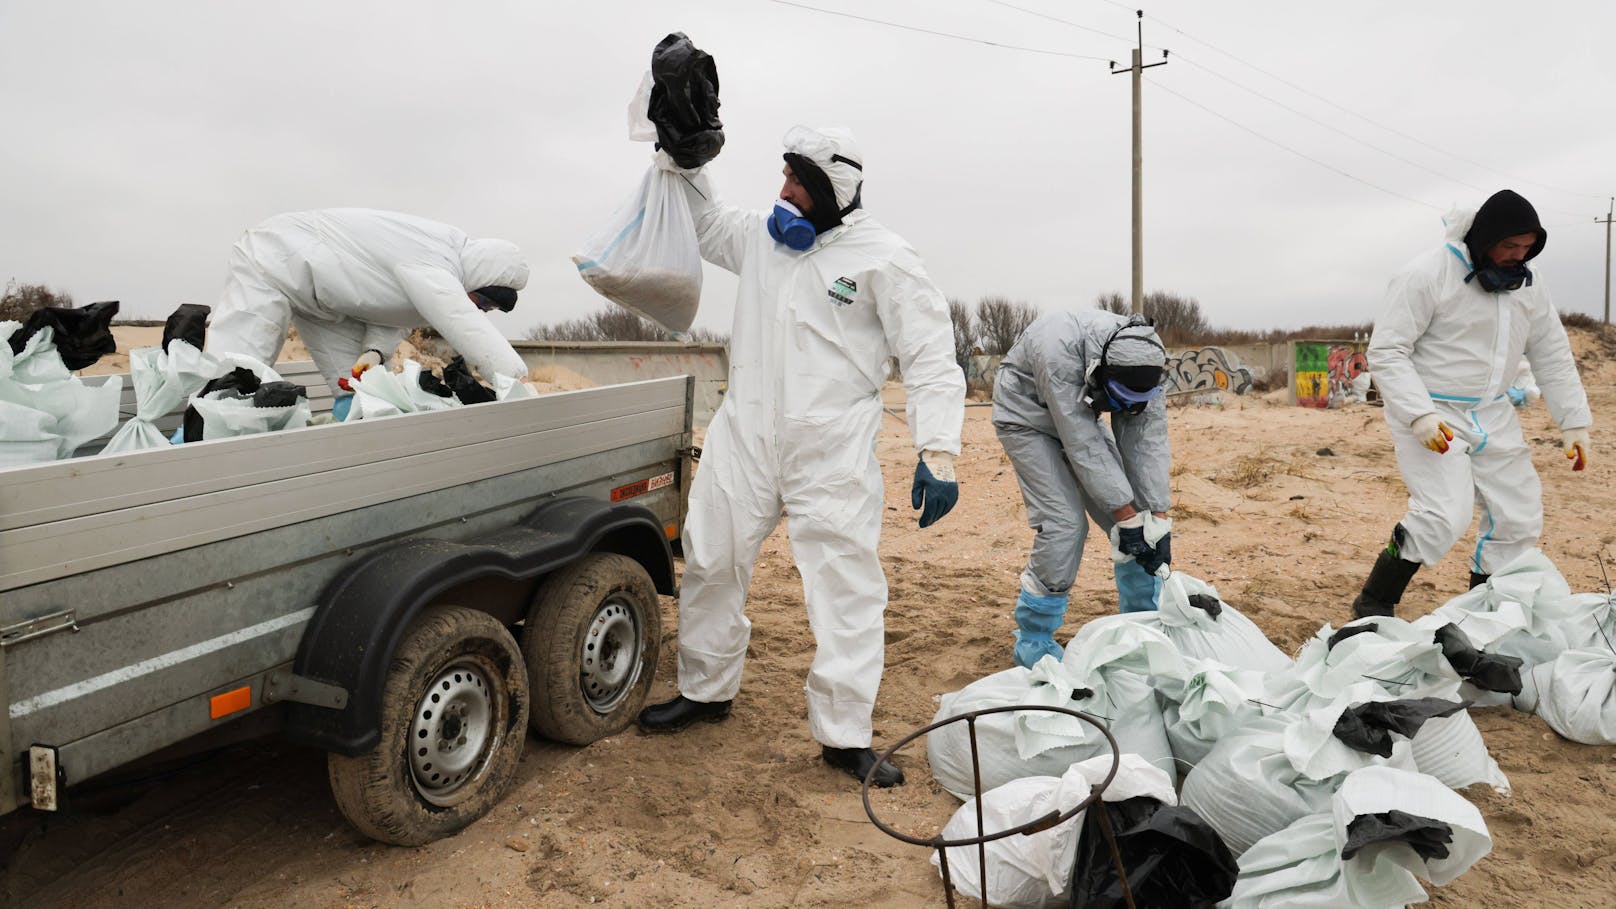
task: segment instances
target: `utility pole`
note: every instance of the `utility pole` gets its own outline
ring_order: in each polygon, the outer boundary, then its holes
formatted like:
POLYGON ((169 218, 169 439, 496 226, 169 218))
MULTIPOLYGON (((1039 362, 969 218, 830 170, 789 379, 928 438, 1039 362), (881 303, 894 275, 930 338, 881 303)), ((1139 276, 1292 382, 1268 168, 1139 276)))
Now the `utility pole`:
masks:
MULTIPOLYGON (((1603 221, 1607 228, 1607 245, 1606 268, 1604 296, 1604 322, 1606 326, 1610 324, 1611 257, 1611 232, 1612 214, 1616 212, 1616 197, 1612 197, 1609 204, 1606 217, 1603 221)), ((1595 223, 1601 223, 1599 219, 1595 218, 1595 223)))
POLYGON ((1163 50, 1163 61, 1147 65, 1143 64, 1142 24, 1143 10, 1136 10, 1137 46, 1132 52, 1132 65, 1127 68, 1118 68, 1114 61, 1109 62, 1112 74, 1132 73, 1132 311, 1137 314, 1143 313, 1142 174, 1142 73, 1144 69, 1167 64, 1168 50, 1163 50))

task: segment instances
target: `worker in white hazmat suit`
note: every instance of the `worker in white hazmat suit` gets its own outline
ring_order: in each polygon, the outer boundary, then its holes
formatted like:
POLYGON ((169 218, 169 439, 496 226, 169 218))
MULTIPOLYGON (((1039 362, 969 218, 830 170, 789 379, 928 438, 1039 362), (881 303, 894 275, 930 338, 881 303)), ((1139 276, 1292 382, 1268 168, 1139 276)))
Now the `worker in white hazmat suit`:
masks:
POLYGON ((772 213, 717 204, 705 172, 683 170, 703 258, 739 275, 726 395, 708 430, 683 535, 685 566, 680 593, 678 698, 646 708, 638 719, 646 731, 673 731, 696 721, 724 719, 740 686, 750 627, 743 605, 759 547, 785 514, 817 649, 806 683, 809 728, 828 764, 885 787, 903 782, 902 772, 872 751, 872 712, 882 672, 887 584, 876 552, 885 504, 875 444, 883 417, 881 390, 896 356, 907 395, 907 420, 918 454, 911 499, 924 528, 947 513, 958 497, 952 462, 960 447, 965 384, 954 358, 948 305, 910 246, 861 208, 864 159, 847 129, 796 127, 785 134, 785 183, 772 213))
POLYGON ((1541 487, 1508 392, 1524 354, 1563 440, 1572 470, 1584 471, 1591 453, 1591 414, 1564 329, 1545 288, 1526 263, 1543 250, 1547 235, 1529 201, 1505 189, 1493 195, 1476 212, 1454 211, 1445 216, 1446 243, 1407 264, 1390 282, 1383 311, 1375 323, 1368 352, 1409 499, 1408 508, 1353 605, 1356 616, 1391 615, 1418 567, 1435 564, 1469 527, 1476 503, 1483 509, 1477 543, 1471 558, 1471 587, 1484 583, 1490 573, 1537 544, 1543 525, 1541 487))
POLYGON ((993 416, 996 432, 1013 465, 1035 537, 1014 610, 1017 627, 1012 658, 1017 666, 1030 667, 1046 654, 1061 659, 1063 652, 1052 636, 1062 623, 1083 550, 1090 517, 1112 540, 1120 612, 1155 610, 1160 594, 1156 573, 1170 562, 1170 452, 1163 386, 1165 348, 1145 318, 1092 310, 1049 314, 1033 321, 1002 361, 995 375, 993 416))
POLYGON ((470 238, 456 227, 405 214, 365 209, 329 209, 277 215, 248 230, 232 249, 228 282, 211 317, 205 344, 209 353, 239 353, 273 364, 293 324, 337 401, 334 408, 340 419, 351 399, 339 383, 389 359, 408 329, 430 325, 490 383, 496 373, 520 380, 528 374, 523 360, 484 313, 496 308, 509 312, 528 277, 528 264, 517 246, 503 240, 470 238))

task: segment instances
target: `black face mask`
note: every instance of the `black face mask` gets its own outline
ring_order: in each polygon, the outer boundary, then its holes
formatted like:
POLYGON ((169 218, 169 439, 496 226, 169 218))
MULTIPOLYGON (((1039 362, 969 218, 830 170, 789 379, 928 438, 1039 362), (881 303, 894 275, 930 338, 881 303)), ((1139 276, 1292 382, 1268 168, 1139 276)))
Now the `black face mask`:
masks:
POLYGON ((1468 284, 1473 278, 1486 292, 1493 293, 1514 291, 1523 287, 1532 285, 1533 277, 1529 268, 1523 264, 1507 267, 1495 265, 1490 263, 1472 271, 1464 280, 1468 284))

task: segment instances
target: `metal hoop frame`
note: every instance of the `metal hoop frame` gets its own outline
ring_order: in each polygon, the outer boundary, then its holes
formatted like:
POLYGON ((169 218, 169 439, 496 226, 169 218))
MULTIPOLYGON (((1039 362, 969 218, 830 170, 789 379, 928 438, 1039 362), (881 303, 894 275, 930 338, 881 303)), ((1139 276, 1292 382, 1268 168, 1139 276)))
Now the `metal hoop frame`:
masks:
MULTIPOLYGON (((983 909, 989 909, 985 849, 986 843, 1018 834, 1029 835, 1046 830, 1072 818, 1101 801, 1104 792, 1114 778, 1120 763, 1120 747, 1104 722, 1096 717, 1081 711, 1044 705, 1011 705, 971 711, 927 725, 902 738, 880 755, 863 781, 861 792, 864 809, 871 822, 884 833, 906 843, 931 847, 937 850, 947 907, 955 908, 954 892, 946 851, 950 848, 975 845, 978 850, 983 909), (1110 770, 1100 783, 1092 787, 1089 796, 1066 812, 1054 811, 1024 824, 991 834, 984 831, 981 776, 975 720, 984 715, 1021 711, 1040 711, 1065 714, 1093 726, 1105 737, 1112 759, 1110 770), (875 771, 906 745, 935 730, 960 721, 967 722, 971 753, 978 836, 947 841, 940 835, 925 839, 906 834, 881 821, 870 804, 870 789, 875 771)), ((1131 909, 1135 906, 1108 813, 1102 807, 1098 816, 1120 883, 1125 904, 1131 909)))

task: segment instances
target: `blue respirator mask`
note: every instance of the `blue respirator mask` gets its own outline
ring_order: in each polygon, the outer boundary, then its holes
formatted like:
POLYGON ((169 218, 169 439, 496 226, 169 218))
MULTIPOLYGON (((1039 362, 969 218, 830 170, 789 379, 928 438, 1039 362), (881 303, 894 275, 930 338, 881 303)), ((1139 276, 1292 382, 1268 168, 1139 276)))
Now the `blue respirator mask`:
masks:
POLYGON ((773 239, 795 251, 804 251, 812 246, 817 236, 817 230, 795 205, 785 200, 778 200, 766 221, 768 232, 773 239))

